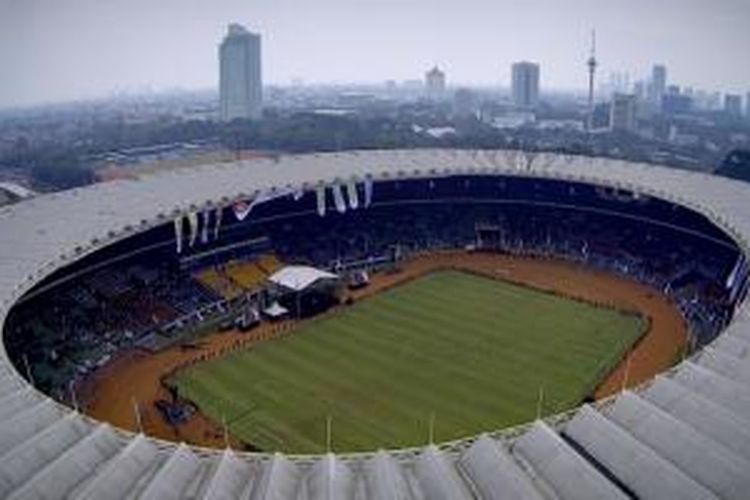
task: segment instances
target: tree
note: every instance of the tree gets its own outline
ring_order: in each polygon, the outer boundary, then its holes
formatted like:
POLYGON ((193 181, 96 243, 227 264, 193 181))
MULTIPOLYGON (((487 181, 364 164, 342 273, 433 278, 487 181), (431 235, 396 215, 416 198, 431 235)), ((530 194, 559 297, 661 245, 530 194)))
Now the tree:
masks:
POLYGON ((59 188, 66 189, 89 184, 93 181, 93 174, 90 169, 81 165, 77 156, 72 153, 59 153, 46 158, 36 160, 30 171, 33 180, 38 183, 49 185, 59 188))

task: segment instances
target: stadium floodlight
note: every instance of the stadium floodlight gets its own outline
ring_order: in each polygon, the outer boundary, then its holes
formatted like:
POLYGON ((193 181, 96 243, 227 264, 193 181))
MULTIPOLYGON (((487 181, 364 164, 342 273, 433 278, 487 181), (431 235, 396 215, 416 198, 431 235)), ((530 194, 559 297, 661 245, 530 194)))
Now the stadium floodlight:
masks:
POLYGON ((538 396, 536 414, 536 420, 540 420, 542 416, 543 409, 544 395, 544 391, 543 386, 539 386, 539 392, 538 396))
POLYGON ((433 446, 434 442, 434 435, 435 417, 435 413, 434 411, 430 413, 428 429, 428 444, 433 446))
POLYGON ((33 385, 35 385, 35 383, 30 365, 28 360, 28 356, 24 353, 23 358, 28 381, 33 385))
POLYGON ((231 448, 229 437, 229 434, 225 415, 222 414, 223 437, 226 450, 231 448))
POLYGON ((631 361, 632 356, 632 352, 627 354, 624 370, 621 389, 621 393, 625 391, 627 388, 628 381, 631 361))
POLYGON ((71 379, 68 385, 71 401, 72 404, 75 412, 78 413, 79 411, 79 407, 75 390, 75 380, 71 379))
POLYGON ((143 434, 143 428, 141 415, 140 411, 140 407, 135 397, 131 398, 133 406, 133 409, 137 427, 140 434, 143 434))
POLYGON ((332 453, 332 416, 328 415, 326 419, 326 447, 327 453, 332 453))

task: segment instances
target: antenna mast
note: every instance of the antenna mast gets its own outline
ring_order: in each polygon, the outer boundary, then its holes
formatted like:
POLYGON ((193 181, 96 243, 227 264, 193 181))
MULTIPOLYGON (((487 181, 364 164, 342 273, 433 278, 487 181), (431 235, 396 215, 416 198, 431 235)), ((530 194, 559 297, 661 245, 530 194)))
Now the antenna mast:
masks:
POLYGON ((587 61, 589 79, 588 94, 588 114, 586 124, 586 129, 590 132, 593 128, 594 104, 594 90, 595 74, 598 63, 596 56, 596 31, 592 29, 591 38, 591 45, 590 56, 587 61))

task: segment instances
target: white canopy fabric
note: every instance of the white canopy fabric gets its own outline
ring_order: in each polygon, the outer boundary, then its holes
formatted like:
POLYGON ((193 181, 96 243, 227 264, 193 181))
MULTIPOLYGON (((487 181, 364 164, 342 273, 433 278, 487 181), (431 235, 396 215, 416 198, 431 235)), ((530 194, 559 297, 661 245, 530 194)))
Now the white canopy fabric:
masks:
POLYGON ((265 309, 265 314, 271 317, 276 318, 284 315, 288 313, 288 309, 282 306, 278 302, 274 302, 271 306, 265 309))
POLYGON ((279 270, 268 278, 270 282, 296 292, 302 291, 321 279, 337 279, 338 275, 309 266, 288 266, 279 270))

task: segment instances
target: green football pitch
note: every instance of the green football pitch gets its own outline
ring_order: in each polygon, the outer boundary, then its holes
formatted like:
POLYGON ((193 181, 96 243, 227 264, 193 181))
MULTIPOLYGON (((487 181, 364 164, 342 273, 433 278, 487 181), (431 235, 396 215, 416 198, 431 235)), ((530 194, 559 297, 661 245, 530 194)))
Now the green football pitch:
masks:
POLYGON ((563 411, 580 403, 616 364, 645 330, 642 318, 560 297, 556 295, 458 271, 439 271, 409 282, 301 326, 292 335, 180 371, 173 381, 181 395, 195 402, 216 423, 224 421, 234 436, 264 451, 310 453, 326 451, 327 422, 330 418, 332 447, 336 451, 355 451, 414 446, 427 443, 431 428, 436 441, 451 440, 532 420, 540 407, 544 415, 563 411))

